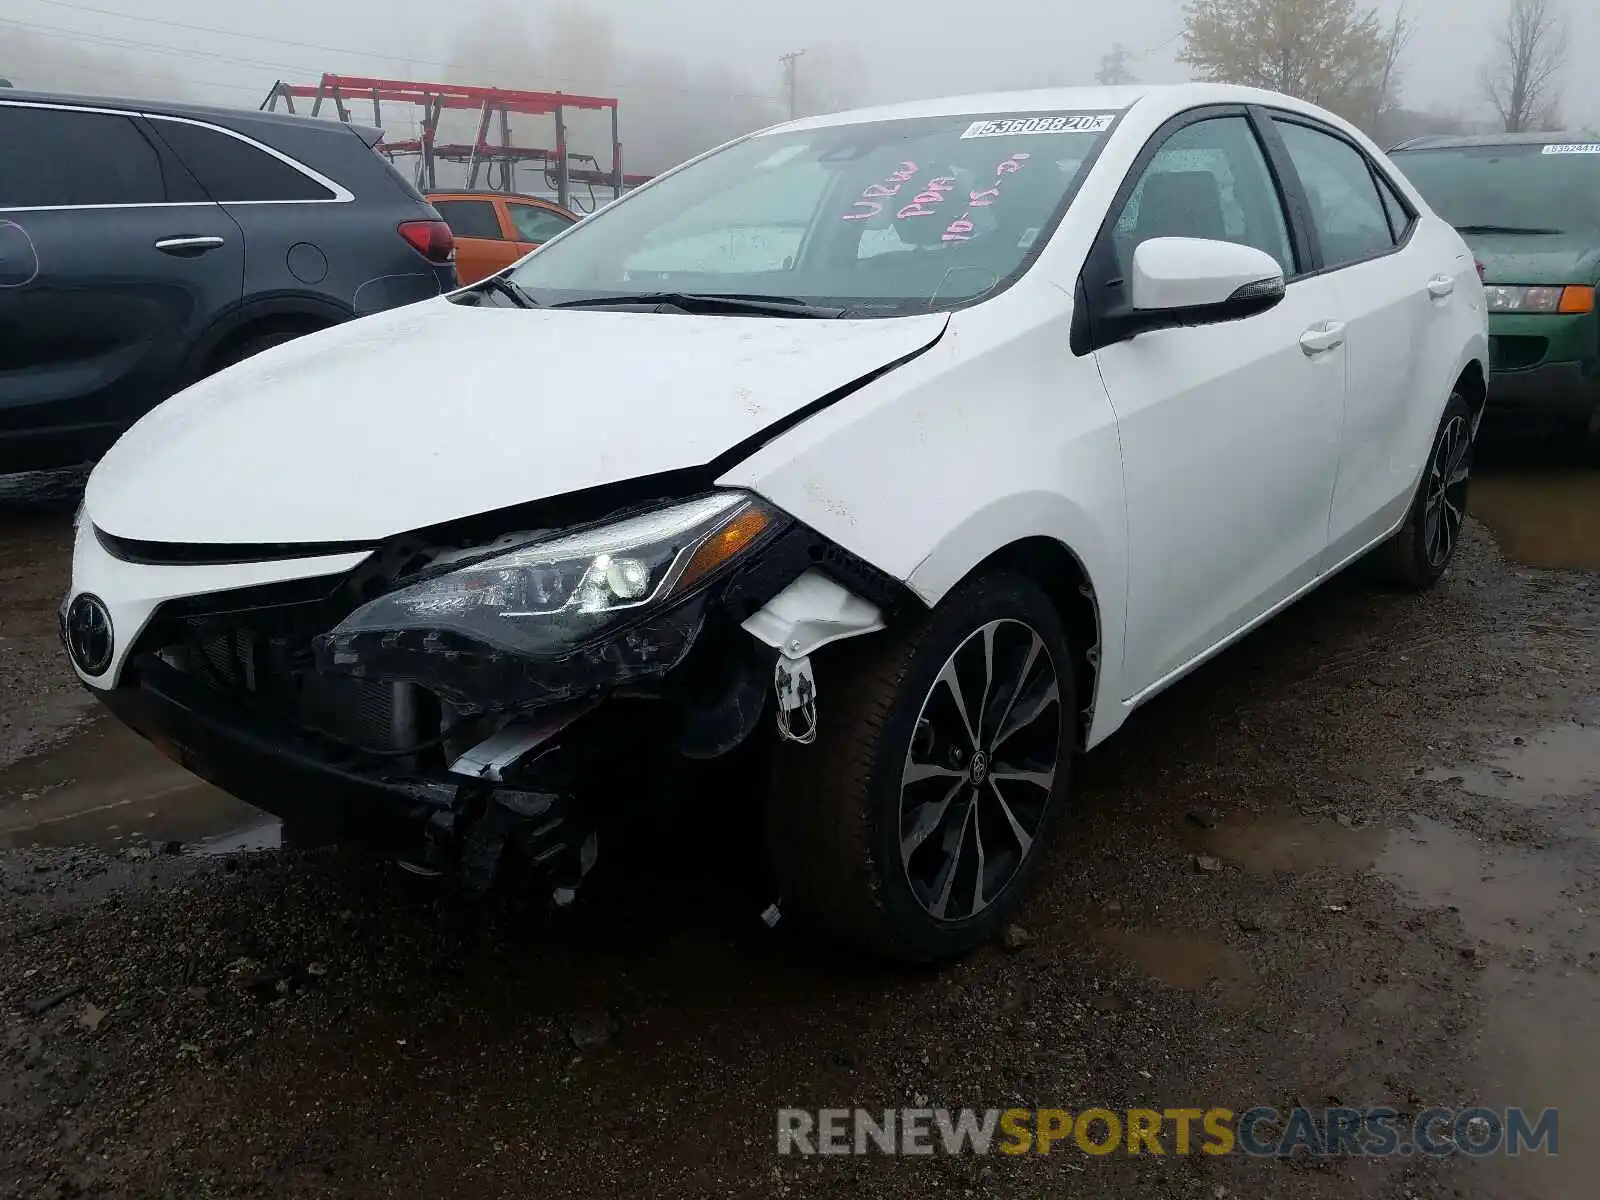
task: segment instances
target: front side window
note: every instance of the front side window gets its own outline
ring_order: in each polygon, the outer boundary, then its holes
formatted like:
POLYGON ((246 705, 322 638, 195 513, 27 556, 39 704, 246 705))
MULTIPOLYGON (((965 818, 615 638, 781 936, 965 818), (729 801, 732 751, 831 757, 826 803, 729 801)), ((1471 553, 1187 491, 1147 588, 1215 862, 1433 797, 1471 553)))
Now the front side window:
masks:
POLYGON ((503 240, 503 235, 493 200, 456 200, 436 199, 431 204, 447 224, 455 237, 503 240))
POLYGON ((168 200, 159 154, 131 118, 119 115, 55 109, 0 105, 0 208, 157 204, 168 200))
POLYGON ((1287 121, 1274 121, 1311 205, 1311 218, 1319 237, 1325 266, 1331 268, 1357 262, 1392 249, 1397 242, 1365 156, 1348 142, 1307 126, 1287 121))
POLYGON ((1134 187, 1114 227, 1113 237, 1123 277, 1127 278, 1136 246, 1152 237, 1183 237, 1227 241, 1252 246, 1272 256, 1289 276, 1295 269, 1284 212, 1264 155, 1246 117, 1232 116, 1201 120, 1180 128, 1160 146, 1134 187))
POLYGON ((528 242, 541 243, 555 237, 573 223, 570 219, 561 214, 535 205, 511 203, 508 208, 519 239, 528 242))
POLYGON ((159 119, 154 122, 158 133, 192 172, 211 199, 219 203, 327 200, 334 194, 299 169, 237 137, 221 131, 181 120, 159 119))
POLYGON ((1600 229, 1600 142, 1569 145, 1522 144, 1446 147, 1395 152, 1393 160, 1442 219, 1459 228, 1489 232, 1548 234, 1567 232, 1592 233, 1600 229))
POLYGON ((544 304, 660 292, 725 293, 843 307, 858 316, 891 315, 944 308, 989 294, 1018 277, 1051 234, 1117 115, 1113 111, 1018 114, 982 114, 861 123, 757 135, 697 162, 588 218, 577 231, 516 267, 512 279, 544 304))

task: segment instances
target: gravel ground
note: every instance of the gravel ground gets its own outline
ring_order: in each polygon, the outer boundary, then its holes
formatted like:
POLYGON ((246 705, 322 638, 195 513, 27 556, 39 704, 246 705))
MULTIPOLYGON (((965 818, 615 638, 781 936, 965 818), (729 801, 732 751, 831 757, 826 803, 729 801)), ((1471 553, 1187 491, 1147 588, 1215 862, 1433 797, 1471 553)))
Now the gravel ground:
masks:
MULTIPOLYGON (((1513 565, 1477 525, 1462 559, 1436 592, 1421 598, 1374 592, 1354 578, 1336 581, 1158 700, 1082 765, 1077 804, 1013 939, 940 971, 891 970, 851 959, 757 920, 769 897, 722 865, 743 843, 691 831, 617 856, 579 909, 557 921, 514 903, 472 907, 433 885, 333 850, 203 855, 85 844, 0 850, 0 1196, 835 1196, 1458 1197, 1556 1200, 1593 1194, 1583 1158, 1596 1130, 1599 989, 1600 574, 1513 565), (779 1158, 774 1149, 778 1106, 1223 1107, 1390 1104, 1404 1111, 1476 1104, 1562 1105, 1565 1154, 1556 1159, 1251 1161, 1241 1156, 1087 1157, 779 1158)), ((32 800, 7 788, 14 771, 75 773, 73 728, 93 719, 56 653, 53 610, 66 584, 70 522, 47 495, 0 516, 0 764, 36 754, 0 776, 0 818, 32 800)))

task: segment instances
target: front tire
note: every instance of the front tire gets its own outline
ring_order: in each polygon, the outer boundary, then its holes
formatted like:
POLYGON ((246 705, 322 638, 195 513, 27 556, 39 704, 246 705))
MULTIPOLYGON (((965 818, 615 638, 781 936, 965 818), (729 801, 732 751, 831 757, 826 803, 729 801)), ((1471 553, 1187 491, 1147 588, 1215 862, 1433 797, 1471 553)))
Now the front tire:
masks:
POLYGON ((1042 856, 1046 836, 1065 803, 1076 738, 1076 692, 1071 655, 1060 616, 1044 592, 1026 577, 1006 571, 961 584, 935 611, 888 633, 834 647, 817 659, 819 729, 814 745, 780 745, 769 800, 768 839, 785 909, 830 934, 880 955, 918 963, 956 957, 990 939, 1021 900, 1042 856))
POLYGON ((1471 411, 1461 394, 1453 393, 1448 402, 1429 453, 1425 469, 1403 526, 1373 554, 1374 562, 1385 581, 1407 589, 1421 591, 1433 587, 1444 574, 1456 554, 1462 536, 1470 486, 1474 439, 1471 411))

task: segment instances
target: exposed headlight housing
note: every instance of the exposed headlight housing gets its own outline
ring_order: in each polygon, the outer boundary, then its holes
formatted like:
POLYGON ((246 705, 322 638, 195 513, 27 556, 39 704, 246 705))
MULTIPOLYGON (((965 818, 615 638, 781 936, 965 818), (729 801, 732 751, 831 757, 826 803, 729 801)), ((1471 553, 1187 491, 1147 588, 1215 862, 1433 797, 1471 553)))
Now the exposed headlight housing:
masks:
POLYGON ((1585 286, 1530 286, 1489 284, 1484 287, 1489 312, 1540 314, 1569 314, 1593 312, 1595 305, 1594 288, 1585 286))
POLYGON ((738 492, 717 492, 687 502, 591 528, 540 537, 523 545, 493 550, 379 597, 358 609, 328 635, 330 644, 347 646, 364 635, 420 633, 454 635, 490 649, 531 658, 557 658, 652 609, 668 607, 726 568, 780 525, 778 515, 754 497, 738 492))

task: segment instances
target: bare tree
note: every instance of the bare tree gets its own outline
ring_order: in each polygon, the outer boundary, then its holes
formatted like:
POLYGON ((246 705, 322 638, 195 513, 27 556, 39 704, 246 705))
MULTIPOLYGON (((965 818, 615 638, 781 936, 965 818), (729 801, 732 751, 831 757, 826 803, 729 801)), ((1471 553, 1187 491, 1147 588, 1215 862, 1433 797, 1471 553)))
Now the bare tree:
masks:
POLYGON ((1384 117, 1398 102, 1402 60, 1415 30, 1415 21, 1409 16, 1407 0, 1401 0, 1382 39, 1382 55, 1373 89, 1370 128, 1376 129, 1384 117))
POLYGON ((1201 79, 1253 85, 1279 91, 1322 105, 1360 122, 1371 118, 1372 94, 1385 58, 1385 37, 1376 12, 1354 0, 1192 0, 1185 10, 1185 27, 1179 61, 1192 67, 1201 79))
POLYGON ((1553 121, 1559 96, 1559 76, 1566 57, 1566 27, 1555 0, 1513 0, 1482 76, 1482 87, 1501 118, 1505 132, 1520 132, 1547 126, 1553 121))

